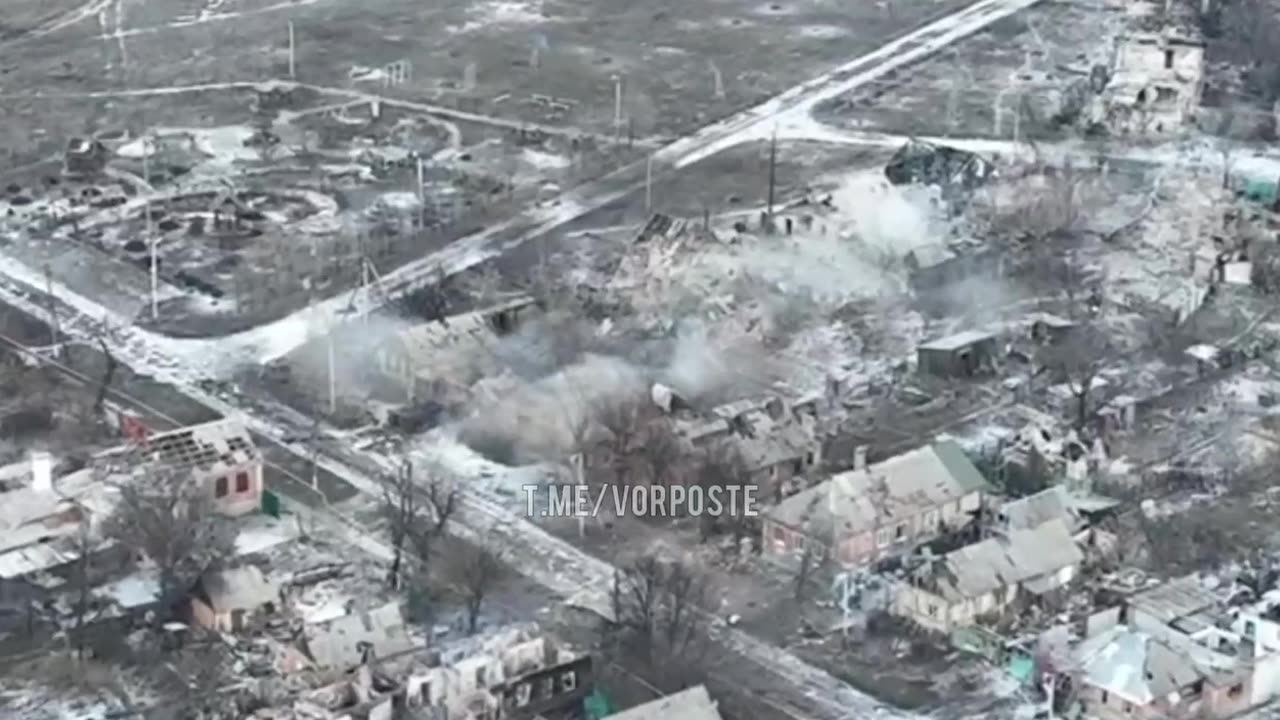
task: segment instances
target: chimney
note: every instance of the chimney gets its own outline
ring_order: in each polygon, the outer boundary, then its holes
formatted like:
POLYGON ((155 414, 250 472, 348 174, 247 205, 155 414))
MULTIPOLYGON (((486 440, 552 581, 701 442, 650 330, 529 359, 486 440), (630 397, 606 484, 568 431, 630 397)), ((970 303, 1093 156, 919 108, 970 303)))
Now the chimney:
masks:
POLYGON ((41 492, 53 492, 53 480, 52 476, 53 466, 52 456, 47 451, 38 451, 32 450, 30 455, 32 482, 32 489, 41 492))
POLYGON ((861 471, 866 469, 867 446, 857 446, 854 451, 854 471, 861 471))

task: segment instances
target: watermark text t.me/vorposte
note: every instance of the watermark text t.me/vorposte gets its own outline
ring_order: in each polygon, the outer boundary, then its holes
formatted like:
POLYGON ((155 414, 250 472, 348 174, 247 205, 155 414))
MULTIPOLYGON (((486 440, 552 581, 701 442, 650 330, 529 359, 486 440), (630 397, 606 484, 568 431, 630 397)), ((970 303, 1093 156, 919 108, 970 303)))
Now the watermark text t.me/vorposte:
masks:
POLYGON ((754 517, 758 515, 757 486, 751 485, 680 486, 607 484, 594 488, 587 485, 525 485, 527 515, 533 517, 594 518, 608 513, 616 517, 695 517, 699 516, 722 517, 754 517), (544 490, 546 494, 546 504, 539 503, 539 495, 544 490))

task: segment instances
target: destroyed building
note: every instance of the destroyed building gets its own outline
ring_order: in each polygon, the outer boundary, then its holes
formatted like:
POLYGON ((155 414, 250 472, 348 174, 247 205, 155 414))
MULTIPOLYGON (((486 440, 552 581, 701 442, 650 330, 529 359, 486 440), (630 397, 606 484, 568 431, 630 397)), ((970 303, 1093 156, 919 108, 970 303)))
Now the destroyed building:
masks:
MULTIPOLYGON (((677 436, 699 455, 727 451, 740 458, 752 484, 758 488, 759 498, 779 500, 807 483, 809 473, 821 463, 822 445, 815 410, 808 405, 790 406, 780 398, 772 397, 765 399, 749 399, 718 406, 705 415, 678 417, 674 424, 677 436)), ((692 482, 688 474, 697 472, 696 466, 689 466, 680 482, 692 482)))
MULTIPOLYGON (((36 469, 30 485, 16 488, 0 494, 0 581, 36 581, 38 585, 52 588, 63 584, 64 569, 79 557, 77 538, 85 524, 96 525, 108 516, 119 500, 118 490, 87 468, 54 481, 52 457, 41 453, 35 460, 36 469)), ((98 546, 98 552, 107 552, 113 544, 105 540, 98 546)))
POLYGON ((279 650, 278 666, 283 673, 294 673, 307 668, 345 672, 374 658, 394 657, 415 648, 404 619, 397 604, 391 603, 372 610, 351 612, 339 617, 306 626, 296 641, 283 644, 279 650))
POLYGON ((940 244, 931 244, 912 249, 903 257, 912 289, 918 293, 930 293, 964 281, 994 279, 1003 274, 1003 254, 994 248, 972 247, 961 247, 955 248, 940 244))
POLYGON ((1108 720, 1128 717, 1225 718, 1272 701, 1280 690, 1280 628, 1275 611, 1277 597, 1266 597, 1250 605, 1233 607, 1194 574, 1134 594, 1119 605, 1096 612, 1087 619, 1084 639, 1074 647, 1060 682, 1068 693, 1067 707, 1077 707, 1093 716, 1108 720))
POLYGON ((891 612, 925 628, 943 633, 973 624, 982 618, 998 614, 1022 595, 1039 596, 1060 589, 1072 581, 1084 557, 1063 520, 1055 519, 1031 529, 1019 529, 958 549, 938 559, 926 557, 921 566, 894 586, 891 612))
POLYGON ((1123 135, 1166 135, 1177 132, 1193 119, 1199 106, 1204 84, 1205 44, 1194 21, 1180 4, 1138 0, 1127 5, 1129 31, 1117 40, 1114 63, 1103 97, 1107 128, 1113 133, 1123 135))
POLYGON ((108 156, 107 150, 100 141, 90 138, 72 138, 67 144, 63 159, 63 168, 66 175, 74 177, 89 177, 99 174, 105 169, 108 156))
POLYGON ((908 552, 950 530, 967 525, 981 506, 988 484, 957 443, 947 439, 888 459, 882 462, 842 473, 825 482, 787 498, 764 516, 762 546, 767 557, 785 561, 809 551, 845 566, 859 566, 908 552))
POLYGON ((489 347, 501 336, 514 330, 524 314, 535 308, 537 303, 532 298, 521 296, 481 310, 416 325, 395 334, 381 343, 374 351, 375 384, 385 389, 394 398, 405 401, 455 401, 465 398, 467 390, 480 377, 484 362, 489 359, 489 347))
POLYGON ((127 447, 103 453, 94 459, 94 464, 105 471, 130 474, 153 473, 179 481, 188 481, 207 486, 209 494, 219 512, 230 515, 241 515, 257 511, 261 506, 264 487, 263 474, 263 459, 251 436, 240 422, 232 420, 220 420, 202 424, 143 436, 127 447))
POLYGON ((406 682, 405 703, 408 708, 436 708, 451 719, 470 720, 499 717, 521 720, 574 716, 594 687, 592 656, 575 652, 556 643, 553 639, 518 630, 503 634, 487 643, 479 652, 431 667, 416 669, 410 673, 406 682))

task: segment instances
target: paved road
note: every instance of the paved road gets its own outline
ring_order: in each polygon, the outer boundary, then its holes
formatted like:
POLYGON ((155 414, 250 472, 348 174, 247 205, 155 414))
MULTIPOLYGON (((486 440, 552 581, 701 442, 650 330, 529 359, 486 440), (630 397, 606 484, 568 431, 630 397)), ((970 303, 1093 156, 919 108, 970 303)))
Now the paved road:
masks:
POLYGON ((1192 141, 1169 141, 1141 145, 1130 143, 1118 144, 1100 140, 1080 140, 1032 143, 990 138, 957 138, 901 135, 889 132, 840 129, 821 123, 808 116, 790 114, 779 121, 776 131, 780 140, 800 140, 865 147, 897 148, 912 139, 946 145, 980 154, 1024 161, 1040 160, 1050 165, 1061 165, 1070 160, 1083 166, 1101 159, 1141 165, 1181 168, 1221 173, 1225 161, 1232 171, 1262 177, 1280 177, 1280 152, 1268 146, 1213 138, 1202 138, 1192 141))

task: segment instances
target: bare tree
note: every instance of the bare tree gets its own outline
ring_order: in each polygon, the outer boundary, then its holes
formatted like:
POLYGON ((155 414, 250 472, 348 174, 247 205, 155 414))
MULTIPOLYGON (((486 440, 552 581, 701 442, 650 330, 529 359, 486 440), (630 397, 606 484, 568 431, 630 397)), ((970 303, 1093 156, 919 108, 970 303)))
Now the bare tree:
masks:
POLYGON ((1280 43, 1280 21, 1275 6, 1266 0, 1230 0, 1229 2, 1213 3, 1214 8, 1221 8, 1219 16, 1215 20, 1223 40, 1221 44, 1236 61, 1246 67, 1246 84, 1248 89, 1265 101, 1270 102, 1280 97, 1280 58, 1276 58, 1275 49, 1280 43))
POLYGON ((603 444, 608 454, 608 463, 613 467, 617 481, 624 481, 629 475, 634 454, 639 446, 646 420, 641 403, 630 399, 620 399, 601 404, 596 411, 596 421, 606 434, 606 439, 603 444))
POLYGON ((456 488, 445 483, 436 471, 422 483, 416 479, 411 462, 405 461, 395 475, 384 482, 382 511, 387 523, 393 551, 393 557, 387 580, 388 585, 397 589, 401 587, 406 544, 422 566, 430 562, 432 545, 443 533, 447 523, 456 508, 457 496, 456 488))
MULTIPOLYGON (((735 444, 724 441, 704 450, 699 461, 697 472, 698 483, 705 489, 743 486, 750 480, 745 460, 735 444)), ((736 543, 740 541, 750 533, 751 529, 744 495, 738 494, 736 505, 725 508, 726 513, 718 517, 703 513, 699 527, 701 539, 705 542, 716 531, 731 533, 736 543)))
POLYGON ((450 551, 448 558, 448 574, 461 592, 466 610, 468 634, 474 634, 477 630, 478 624, 484 601, 505 572, 505 565, 501 554, 476 544, 458 542, 450 551))
POLYGON ((813 543, 806 543, 802 552, 794 579, 793 592, 793 598, 798 604, 805 601, 810 583, 813 578, 813 573, 819 563, 820 557, 815 552, 813 543))
POLYGON ((1031 176, 1038 181, 1020 184, 1017 201, 1010 205, 993 209, 986 224, 992 232, 1010 236, 1038 246, 1050 240, 1079 231, 1083 222, 1081 190, 1083 178, 1068 166, 1051 174, 1042 167, 1031 176))
POLYGON ((710 589, 705 575, 684 562, 660 558, 654 555, 644 555, 617 569, 611 594, 611 608, 613 615, 613 642, 623 658, 639 663, 650 672, 656 684, 663 686, 678 678, 688 682, 705 655, 709 645, 703 618, 709 606, 710 589))
POLYGON ((687 457, 686 446, 669 422, 655 421, 647 424, 641 434, 642 440, 636 451, 637 459, 644 469, 650 485, 661 485, 677 480, 673 475, 687 457))
POLYGON ((1081 430, 1088 422, 1091 397, 1101 373, 1114 354, 1114 347, 1105 332, 1093 323, 1084 323, 1074 329, 1069 342, 1042 348, 1039 357, 1039 363, 1042 367, 1055 373, 1067 386, 1075 402, 1076 409, 1075 426, 1081 430))
POLYGON ((164 472, 153 472, 148 475, 119 485, 120 499, 114 511, 104 522, 103 533, 123 546, 140 552, 155 565, 158 575, 160 608, 167 609, 198 580, 204 572, 233 554, 235 529, 217 514, 212 498, 206 486, 176 474, 164 472))
POLYGON ((77 556, 71 568, 70 584, 74 592, 71 605, 72 617, 72 627, 70 635, 71 644, 77 658, 83 659, 88 645, 86 629, 92 607, 93 591, 97 581, 94 563, 96 550, 99 544, 89 519, 84 518, 74 538, 73 553, 77 556))
POLYGON ((98 338, 100 348, 104 356, 106 365, 104 370, 103 377, 100 383, 93 406, 94 413, 101 413, 103 409, 106 397, 115 374, 118 364, 102 338, 98 338))

